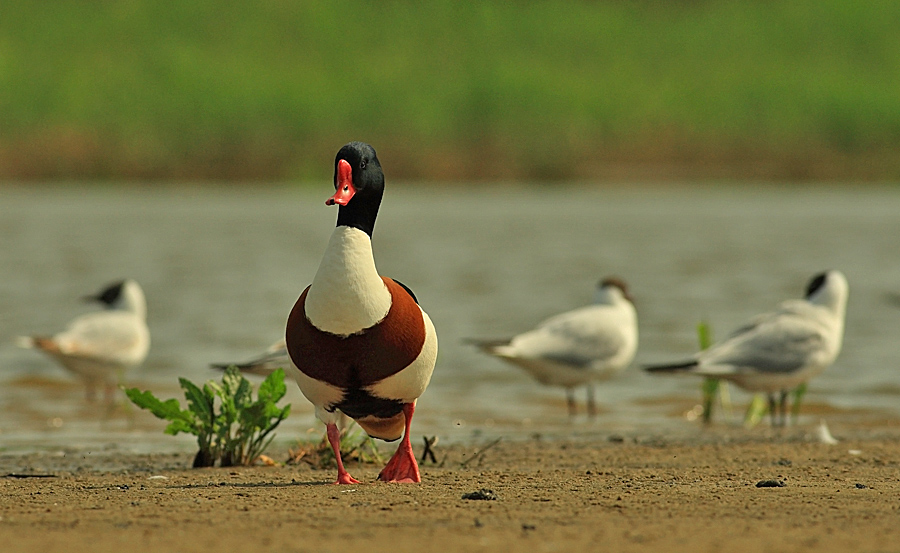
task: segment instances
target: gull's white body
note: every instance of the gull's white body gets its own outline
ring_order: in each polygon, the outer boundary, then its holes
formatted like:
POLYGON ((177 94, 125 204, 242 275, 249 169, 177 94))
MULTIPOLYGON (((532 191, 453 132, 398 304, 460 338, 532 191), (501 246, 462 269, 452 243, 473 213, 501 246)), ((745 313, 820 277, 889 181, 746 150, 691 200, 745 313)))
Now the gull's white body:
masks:
POLYGON ((617 279, 607 279, 598 287, 594 304, 557 315, 542 322, 536 328, 505 341, 473 340, 482 350, 523 369, 542 384, 566 388, 569 413, 575 415, 574 386, 586 385, 588 393, 588 414, 596 414, 593 390, 594 382, 611 378, 627 367, 633 360, 638 344, 638 326, 636 312, 624 282, 617 279))
POLYGON ((607 379, 617 374, 630 364, 634 357, 638 343, 637 315, 633 305, 618 288, 611 287, 598 290, 597 303, 552 317, 539 324, 535 329, 516 336, 506 344, 487 348, 488 352, 524 369, 540 382, 547 385, 570 387, 584 384, 590 381, 607 379))

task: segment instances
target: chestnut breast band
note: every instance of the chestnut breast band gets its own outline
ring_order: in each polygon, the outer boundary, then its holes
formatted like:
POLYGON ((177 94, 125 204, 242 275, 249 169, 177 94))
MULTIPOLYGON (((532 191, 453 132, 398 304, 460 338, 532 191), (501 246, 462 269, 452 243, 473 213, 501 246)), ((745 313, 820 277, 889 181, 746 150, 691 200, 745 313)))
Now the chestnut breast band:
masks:
POLYGON ((286 340, 287 348, 291 358, 300 371, 310 377, 345 390, 366 387, 399 372, 408 366, 418 357, 425 342, 425 327, 422 313, 415 300, 405 288, 391 279, 382 277, 392 297, 391 306, 386 316, 373 326, 348 336, 340 336, 320 330, 310 322, 305 313, 305 301, 310 287, 304 290, 292 310, 287 323, 286 340))

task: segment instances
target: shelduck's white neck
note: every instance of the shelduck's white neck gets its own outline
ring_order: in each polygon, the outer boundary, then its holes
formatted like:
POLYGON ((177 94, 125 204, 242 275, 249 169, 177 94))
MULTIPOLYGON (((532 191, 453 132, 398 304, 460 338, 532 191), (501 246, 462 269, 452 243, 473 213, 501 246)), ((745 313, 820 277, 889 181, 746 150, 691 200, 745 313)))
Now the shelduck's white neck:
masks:
POLYGON ((349 226, 337 226, 332 235, 306 298, 305 307, 306 316, 314 326, 324 331, 344 336, 356 333, 372 326, 385 318, 391 306, 391 296, 375 267, 370 238, 364 231, 349 226))

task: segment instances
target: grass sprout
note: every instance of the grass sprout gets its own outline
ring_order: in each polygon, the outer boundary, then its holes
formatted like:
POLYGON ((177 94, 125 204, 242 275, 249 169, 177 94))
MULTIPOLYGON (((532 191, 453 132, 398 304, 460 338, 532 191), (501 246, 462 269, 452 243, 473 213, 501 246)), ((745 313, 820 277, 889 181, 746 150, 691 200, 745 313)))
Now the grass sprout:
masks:
POLYGON ((803 398, 807 391, 807 384, 805 382, 801 384, 791 392, 792 399, 791 416, 792 421, 795 425, 799 414, 800 408, 803 398))
MULTIPOLYGON (((730 412, 731 403, 730 394, 728 383, 717 378, 705 377, 701 385, 702 399, 702 420, 704 424, 711 424, 717 394, 720 399, 722 406, 730 412)), ((711 329, 709 325, 706 321, 701 320, 697 325, 696 329, 698 337, 699 346, 701 351, 709 348, 713 342, 711 329)))
POLYGON ((768 412, 768 403, 764 395, 758 393, 753 395, 753 397, 745 413, 743 423, 746 428, 751 428, 759 424, 768 412))

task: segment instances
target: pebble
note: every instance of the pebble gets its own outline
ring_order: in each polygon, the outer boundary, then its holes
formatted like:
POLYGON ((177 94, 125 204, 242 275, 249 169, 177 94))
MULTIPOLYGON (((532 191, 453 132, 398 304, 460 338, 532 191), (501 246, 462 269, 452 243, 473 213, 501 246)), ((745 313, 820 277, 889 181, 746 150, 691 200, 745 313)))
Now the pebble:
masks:
POLYGON ((785 482, 778 480, 771 479, 769 480, 762 480, 756 483, 756 488, 771 487, 785 487, 785 482))
POLYGON ((497 497, 492 490, 488 489, 481 489, 474 492, 467 493, 462 496, 462 499, 471 500, 497 500, 497 497))

